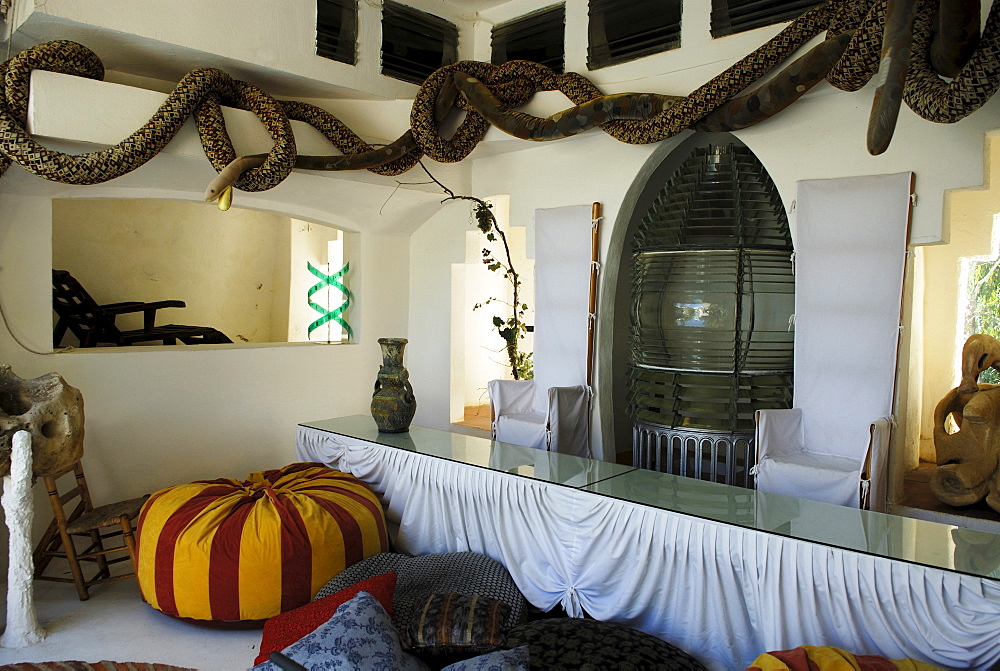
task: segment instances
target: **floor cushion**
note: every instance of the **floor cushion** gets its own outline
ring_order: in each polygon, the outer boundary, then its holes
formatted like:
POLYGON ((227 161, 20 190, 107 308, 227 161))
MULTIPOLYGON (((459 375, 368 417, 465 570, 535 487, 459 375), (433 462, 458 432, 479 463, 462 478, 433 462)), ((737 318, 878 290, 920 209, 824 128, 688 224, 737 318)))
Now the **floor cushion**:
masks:
POLYGON ((787 650, 774 651, 760 655, 747 669, 747 671, 838 671, 842 669, 860 669, 864 671, 941 671, 938 667, 915 660, 907 659, 890 660, 882 656, 870 655, 857 655, 833 646, 812 646, 806 645, 787 650))
POLYGON ((652 669, 684 671, 705 669, 704 665, 680 649, 656 637, 620 624, 579 618, 549 618, 522 624, 508 631, 506 645, 510 648, 528 646, 530 669, 608 671, 615 670, 652 669))
POLYGON ((471 552, 429 554, 414 557, 397 553, 382 553, 359 562, 335 577, 318 592, 317 598, 333 593, 371 576, 391 571, 397 573, 397 582, 393 602, 393 620, 404 635, 404 643, 410 645, 405 635, 409 630, 415 603, 432 595, 451 593, 476 594, 505 603, 509 609, 505 625, 506 630, 524 620, 527 605, 525 599, 505 567, 490 557, 471 552))
MULTIPOLYGON (((309 670, 330 669, 375 669, 389 671, 424 671, 428 668, 420 660, 404 651, 401 646, 398 633, 389 616, 376 599, 363 591, 339 607, 331 618, 311 633, 281 651, 286 656, 309 670)), ((253 671, 279 671, 279 666, 269 661, 253 667, 253 671)))
POLYGON ((144 505, 137 524, 137 576, 142 596, 151 606, 171 616, 205 624, 262 624, 265 619, 308 603, 326 582, 350 565, 386 550, 388 545, 384 514, 378 499, 364 483, 351 476, 315 463, 295 463, 283 468, 250 474, 246 481, 231 479, 206 480, 172 487, 156 492, 144 505))
POLYGON ((454 663, 444 667, 441 671, 526 671, 530 668, 528 648, 526 646, 512 649, 496 651, 454 663))
POLYGON ((396 574, 391 572, 364 580, 340 591, 268 619, 264 626, 258 656, 254 661, 255 665, 267 661, 271 652, 280 651, 312 632, 330 618, 342 604, 353 598, 361 591, 365 591, 376 598, 391 618, 393 593, 395 589, 396 574))

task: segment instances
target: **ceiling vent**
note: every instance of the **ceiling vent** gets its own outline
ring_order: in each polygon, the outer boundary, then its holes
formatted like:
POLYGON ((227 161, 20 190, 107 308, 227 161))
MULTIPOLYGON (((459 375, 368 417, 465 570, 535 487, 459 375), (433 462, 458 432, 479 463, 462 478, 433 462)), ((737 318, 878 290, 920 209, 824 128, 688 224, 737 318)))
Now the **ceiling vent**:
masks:
POLYGON ((527 60, 542 64, 559 73, 564 72, 565 5, 560 4, 531 13, 493 27, 491 36, 492 50, 491 62, 495 64, 500 64, 514 60, 527 60))
POLYGON ((381 70, 382 74, 419 85, 438 68, 457 62, 458 29, 456 25, 440 17, 388 0, 383 0, 381 70))

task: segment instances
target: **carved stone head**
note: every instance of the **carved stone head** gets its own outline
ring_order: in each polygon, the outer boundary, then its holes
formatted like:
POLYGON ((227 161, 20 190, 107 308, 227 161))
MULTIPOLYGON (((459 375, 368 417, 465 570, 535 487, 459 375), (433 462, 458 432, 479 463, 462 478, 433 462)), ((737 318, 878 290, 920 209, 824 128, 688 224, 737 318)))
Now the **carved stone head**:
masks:
POLYGON ((34 477, 40 477, 57 474, 66 470, 82 457, 84 436, 84 411, 82 395, 77 389, 67 384, 59 374, 51 373, 29 380, 22 379, 13 373, 9 365, 4 364, 0 366, 0 477, 9 474, 13 434, 20 429, 31 433, 34 477))

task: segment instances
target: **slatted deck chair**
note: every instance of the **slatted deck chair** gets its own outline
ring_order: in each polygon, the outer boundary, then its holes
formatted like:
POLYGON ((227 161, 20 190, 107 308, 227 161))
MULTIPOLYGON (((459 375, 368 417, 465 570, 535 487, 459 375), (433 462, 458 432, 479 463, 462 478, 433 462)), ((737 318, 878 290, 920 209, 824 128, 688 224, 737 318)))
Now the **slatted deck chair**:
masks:
POLYGON ((160 342, 164 345, 174 345, 179 340, 186 344, 231 343, 231 339, 222 332, 210 327, 171 324, 155 326, 157 309, 186 307, 183 301, 169 300, 146 303, 133 301, 99 305, 70 273, 64 270, 53 270, 53 307, 58 317, 53 336, 54 347, 60 347, 63 339, 68 331, 78 338, 80 348, 109 344, 116 346, 127 346, 141 342, 160 342), (116 315, 143 312, 144 322, 143 329, 121 330, 116 324, 116 315))

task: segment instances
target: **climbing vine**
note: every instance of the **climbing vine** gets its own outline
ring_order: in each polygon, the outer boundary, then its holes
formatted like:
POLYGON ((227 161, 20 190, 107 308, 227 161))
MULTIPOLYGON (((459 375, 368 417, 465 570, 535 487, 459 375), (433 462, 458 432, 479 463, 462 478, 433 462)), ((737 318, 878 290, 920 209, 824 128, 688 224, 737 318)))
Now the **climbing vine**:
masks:
POLYGON ((524 319, 528 306, 521 296, 521 279, 514 266, 506 236, 499 226, 493 213, 491 204, 477 197, 456 194, 433 176, 421 162, 420 164, 425 173, 449 195, 444 200, 467 200, 473 203, 472 213, 477 227, 489 242, 500 241, 503 247, 502 259, 487 247, 482 248, 482 262, 489 270, 499 273, 511 286, 511 300, 493 296, 473 306, 474 311, 495 303, 508 306, 510 310, 509 316, 493 315, 492 324, 504 342, 503 349, 506 353, 513 380, 531 379, 533 375, 532 353, 523 351, 521 345, 528 331, 524 319))

